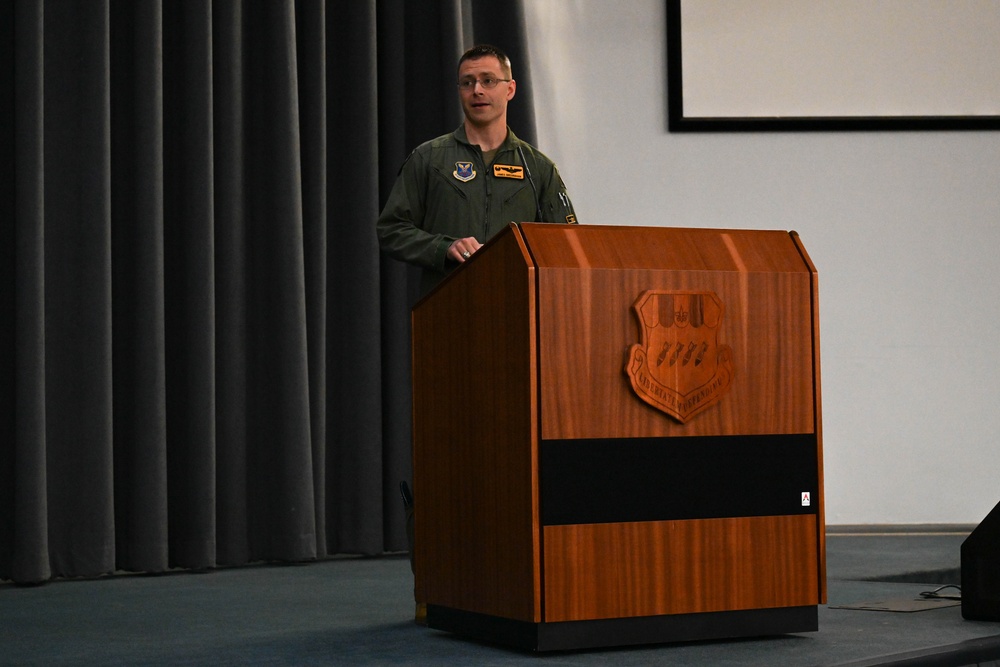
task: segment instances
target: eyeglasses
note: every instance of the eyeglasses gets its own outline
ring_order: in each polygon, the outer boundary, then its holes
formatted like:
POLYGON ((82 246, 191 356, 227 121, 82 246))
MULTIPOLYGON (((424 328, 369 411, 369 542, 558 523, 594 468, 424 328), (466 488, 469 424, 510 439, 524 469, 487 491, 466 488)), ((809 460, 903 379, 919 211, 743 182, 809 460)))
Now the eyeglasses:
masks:
POLYGON ((472 91, 477 83, 481 85, 483 89, 492 89, 496 87, 499 82, 510 82, 512 79, 499 79, 497 78, 487 77, 482 79, 468 79, 460 81, 457 84, 460 90, 465 91, 472 91))

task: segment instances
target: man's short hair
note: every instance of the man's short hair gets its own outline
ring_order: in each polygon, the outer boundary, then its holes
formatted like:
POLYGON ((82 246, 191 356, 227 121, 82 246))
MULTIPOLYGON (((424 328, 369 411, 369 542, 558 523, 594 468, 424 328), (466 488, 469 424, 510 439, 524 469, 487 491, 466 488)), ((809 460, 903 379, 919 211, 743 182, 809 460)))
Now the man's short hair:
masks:
POLYGON ((499 48, 488 44, 480 44, 466 51, 461 57, 458 64, 459 69, 464 61, 486 57, 496 57, 499 61, 503 76, 507 78, 512 78, 512 72, 510 60, 506 54, 499 48))

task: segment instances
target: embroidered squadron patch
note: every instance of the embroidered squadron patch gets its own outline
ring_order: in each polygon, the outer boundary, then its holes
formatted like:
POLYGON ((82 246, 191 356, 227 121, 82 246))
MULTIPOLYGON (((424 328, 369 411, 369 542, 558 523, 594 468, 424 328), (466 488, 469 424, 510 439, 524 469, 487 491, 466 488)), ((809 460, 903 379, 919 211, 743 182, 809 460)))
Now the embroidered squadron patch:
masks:
POLYGON ((508 178, 522 180, 524 179, 524 170, 523 166, 495 164, 493 167, 493 173, 494 177, 503 178, 508 178))
POLYGON ((728 390, 734 377, 734 364, 731 346, 718 344, 718 331, 723 320, 724 306, 714 292, 676 291, 647 291, 640 295, 633 307, 641 326, 642 344, 631 345, 625 369, 635 392, 639 398, 683 423, 718 402, 728 390))
POLYGON ((472 162, 456 162, 456 169, 453 173, 453 176, 458 180, 462 182, 466 182, 470 181, 476 177, 477 173, 475 170, 472 162))

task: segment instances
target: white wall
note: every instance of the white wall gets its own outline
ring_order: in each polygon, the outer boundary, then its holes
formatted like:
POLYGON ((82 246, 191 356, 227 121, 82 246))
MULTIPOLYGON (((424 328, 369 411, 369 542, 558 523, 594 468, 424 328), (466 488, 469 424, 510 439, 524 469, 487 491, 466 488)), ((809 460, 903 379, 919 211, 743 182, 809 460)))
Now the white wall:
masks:
POLYGON ((761 133, 669 134, 666 129, 665 0, 528 0, 526 13, 540 148, 558 163, 582 223, 797 230, 819 271, 827 522, 831 524, 978 523, 1000 500, 1000 344, 1000 132, 761 133))

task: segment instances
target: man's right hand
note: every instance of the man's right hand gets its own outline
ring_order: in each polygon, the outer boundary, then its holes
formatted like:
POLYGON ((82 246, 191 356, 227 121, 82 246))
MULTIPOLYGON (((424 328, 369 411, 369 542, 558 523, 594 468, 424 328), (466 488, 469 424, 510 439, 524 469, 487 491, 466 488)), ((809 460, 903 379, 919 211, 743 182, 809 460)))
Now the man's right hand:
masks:
POLYGON ((462 263, 471 257, 482 245, 475 237, 467 237, 454 241, 449 247, 447 253, 448 258, 458 263, 462 263))

